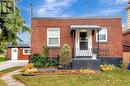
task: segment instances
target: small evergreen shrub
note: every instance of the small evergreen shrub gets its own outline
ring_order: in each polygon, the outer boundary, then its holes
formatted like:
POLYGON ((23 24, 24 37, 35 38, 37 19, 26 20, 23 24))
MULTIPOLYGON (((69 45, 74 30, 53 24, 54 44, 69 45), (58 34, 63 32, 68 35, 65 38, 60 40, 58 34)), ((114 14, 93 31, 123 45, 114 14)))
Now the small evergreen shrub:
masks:
POLYGON ((43 48, 43 52, 44 56, 49 57, 49 51, 50 49, 46 46, 44 47, 43 48))
POLYGON ((67 65, 70 61, 71 57, 71 49, 69 45, 68 44, 64 44, 60 51, 60 56, 59 54, 60 59, 59 57, 59 63, 63 65, 67 65))

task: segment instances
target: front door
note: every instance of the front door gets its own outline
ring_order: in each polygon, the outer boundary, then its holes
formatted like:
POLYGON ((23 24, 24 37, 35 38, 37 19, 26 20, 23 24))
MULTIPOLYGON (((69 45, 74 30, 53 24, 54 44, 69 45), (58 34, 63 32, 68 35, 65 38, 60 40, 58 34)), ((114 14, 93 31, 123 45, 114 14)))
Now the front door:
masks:
POLYGON ((82 31, 84 30, 80 30, 78 31, 77 32, 77 37, 76 50, 76 56, 90 56, 92 52, 91 53, 92 45, 92 38, 91 31, 87 30, 82 31))
POLYGON ((11 56, 11 60, 17 60, 18 58, 18 48, 12 48, 11 53, 12 51, 11 56))

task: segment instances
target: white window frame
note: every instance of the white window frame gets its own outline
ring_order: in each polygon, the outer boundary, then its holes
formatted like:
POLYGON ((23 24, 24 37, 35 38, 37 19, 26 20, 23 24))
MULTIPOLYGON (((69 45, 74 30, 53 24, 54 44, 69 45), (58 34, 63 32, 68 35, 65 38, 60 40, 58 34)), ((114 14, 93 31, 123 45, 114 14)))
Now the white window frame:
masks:
POLYGON ((60 28, 48 28, 47 31, 47 46, 50 47, 59 47, 60 45, 60 28), (57 30, 58 32, 58 44, 56 45, 50 45, 49 42, 49 30, 57 30))
POLYGON ((100 41, 99 42, 101 43, 106 42, 108 42, 108 29, 106 28, 102 28, 101 31, 102 29, 106 30, 105 33, 106 31, 106 36, 105 40, 98 40, 98 33, 100 36, 100 32, 99 34, 97 30, 96 35, 96 42, 100 41))
POLYGON ((23 55, 30 55, 31 53, 31 49, 29 48, 23 48, 23 55), (26 53, 25 50, 26 49, 30 50, 30 53, 26 53))

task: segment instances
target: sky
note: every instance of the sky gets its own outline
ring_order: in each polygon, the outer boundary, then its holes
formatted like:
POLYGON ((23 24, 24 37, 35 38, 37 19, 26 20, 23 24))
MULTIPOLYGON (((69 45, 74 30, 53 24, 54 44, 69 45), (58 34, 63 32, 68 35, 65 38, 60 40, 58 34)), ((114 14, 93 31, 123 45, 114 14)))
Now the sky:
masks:
MULTIPOLYGON (((30 17, 30 4, 34 5, 33 6, 33 16, 38 17, 93 17, 94 16, 99 17, 112 16, 122 17, 122 26, 125 27, 126 25, 126 19, 127 11, 124 9, 128 6, 127 5, 128 0, 19 0, 17 3, 17 5, 20 9, 21 10, 21 14, 25 20, 28 27, 30 27, 31 23, 30 22, 31 18, 30 17)), ((25 43, 31 42, 30 41, 30 35, 28 33, 24 33, 20 35, 21 39, 23 39, 25 43)))

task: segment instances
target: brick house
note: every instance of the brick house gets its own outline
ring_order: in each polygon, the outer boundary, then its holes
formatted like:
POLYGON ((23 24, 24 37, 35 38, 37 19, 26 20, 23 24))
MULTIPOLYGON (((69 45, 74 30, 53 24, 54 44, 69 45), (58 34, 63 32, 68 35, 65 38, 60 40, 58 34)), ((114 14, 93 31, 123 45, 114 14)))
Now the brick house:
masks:
POLYGON ((123 52, 130 52, 130 30, 127 30, 123 32, 123 52))
POLYGON ((20 44, 16 46, 10 45, 7 46, 7 60, 13 60, 11 61, 22 60, 28 60, 30 55, 31 55, 31 51, 30 46, 29 44, 20 44))
POLYGON ((123 48, 122 45, 122 22, 120 17, 96 17, 92 18, 88 17, 76 17, 72 18, 66 17, 32 17, 32 31, 33 29, 32 35, 32 39, 31 46, 32 54, 42 54, 43 50, 43 47, 46 46, 50 48, 49 55, 51 57, 57 57, 59 53, 60 49, 64 44, 68 44, 71 47, 72 51, 72 58, 73 56, 72 64, 73 66, 71 67, 75 69, 84 68, 90 68, 94 69, 98 67, 100 63, 105 64, 103 63, 109 64, 113 64, 117 65, 121 63, 122 59, 123 48))
POLYGON ((123 51, 126 52, 130 52, 130 0, 128 1, 128 5, 126 9, 127 11, 127 22, 126 29, 123 33, 123 51))

